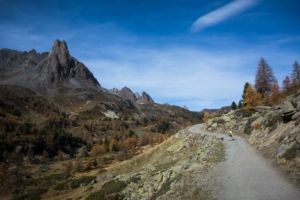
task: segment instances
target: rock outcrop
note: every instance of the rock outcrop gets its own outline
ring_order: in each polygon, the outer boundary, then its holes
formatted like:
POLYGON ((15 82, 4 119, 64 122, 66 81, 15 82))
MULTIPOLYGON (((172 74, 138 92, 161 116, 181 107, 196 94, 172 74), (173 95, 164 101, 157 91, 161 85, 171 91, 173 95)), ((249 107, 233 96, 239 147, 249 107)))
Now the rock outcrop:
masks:
POLYGON ((153 100, 150 96, 151 95, 149 95, 145 92, 143 92, 141 97, 138 99, 138 103, 150 104, 155 102, 153 100))
POLYGON ((135 95, 128 87, 125 87, 121 89, 117 94, 119 96, 123 98, 123 99, 127 99, 133 102, 136 102, 137 100, 136 96, 135 95))

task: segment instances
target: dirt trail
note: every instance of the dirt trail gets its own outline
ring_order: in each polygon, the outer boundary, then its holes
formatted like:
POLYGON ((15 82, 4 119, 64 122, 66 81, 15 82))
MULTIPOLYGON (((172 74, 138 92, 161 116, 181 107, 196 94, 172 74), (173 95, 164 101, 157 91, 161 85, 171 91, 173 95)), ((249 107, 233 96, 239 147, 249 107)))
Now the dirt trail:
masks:
POLYGON ((234 136, 235 140, 230 142, 226 135, 218 133, 209 133, 201 131, 202 124, 190 127, 189 131, 193 133, 210 134, 220 137, 224 137, 224 142, 226 149, 226 161, 220 163, 209 172, 211 177, 216 184, 216 186, 213 191, 213 196, 219 200, 289 200, 295 200, 300 199, 300 190, 286 179, 279 170, 276 169, 251 146, 242 137, 234 136))

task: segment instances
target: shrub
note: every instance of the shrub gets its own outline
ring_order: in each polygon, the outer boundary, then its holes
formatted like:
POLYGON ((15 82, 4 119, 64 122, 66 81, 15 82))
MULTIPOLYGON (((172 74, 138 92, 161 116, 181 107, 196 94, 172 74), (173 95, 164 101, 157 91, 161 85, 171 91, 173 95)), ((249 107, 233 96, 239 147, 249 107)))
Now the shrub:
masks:
POLYGON ((105 196, 105 194, 104 190, 100 189, 102 190, 100 190, 96 192, 94 192, 89 195, 84 199, 86 200, 103 200, 105 196))
POLYGON ((69 185, 70 180, 68 180, 61 183, 57 183, 59 184, 55 185, 54 190, 63 190, 68 188, 69 187, 68 183, 69 185))
POLYGON ((91 181, 92 181, 97 177, 93 176, 84 176, 79 179, 76 179, 72 180, 70 184, 72 190, 73 189, 77 188, 81 185, 79 184, 87 185, 91 183, 91 181))
POLYGON ((260 129, 261 125, 259 124, 255 124, 253 128, 255 129, 253 130, 256 130, 260 129))
POLYGON ((113 180, 111 181, 110 181, 104 184, 102 187, 105 192, 105 194, 110 194, 119 192, 125 188, 126 187, 126 183, 123 181, 117 181, 113 180))
POLYGON ((297 142, 295 142, 293 146, 291 148, 287 149, 285 153, 284 153, 282 157, 288 160, 289 160, 293 159, 296 155, 300 153, 300 144, 297 142))

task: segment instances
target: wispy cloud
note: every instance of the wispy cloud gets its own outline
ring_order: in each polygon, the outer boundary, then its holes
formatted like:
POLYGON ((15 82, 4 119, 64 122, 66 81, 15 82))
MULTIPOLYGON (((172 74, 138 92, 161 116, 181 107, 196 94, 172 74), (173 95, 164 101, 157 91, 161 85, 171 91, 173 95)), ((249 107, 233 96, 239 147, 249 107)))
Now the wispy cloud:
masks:
POLYGON ((196 20, 193 24, 190 31, 197 32, 205 28, 219 23, 226 20, 231 17, 240 13, 252 7, 257 4, 260 0, 236 0, 232 2, 201 17, 196 20))

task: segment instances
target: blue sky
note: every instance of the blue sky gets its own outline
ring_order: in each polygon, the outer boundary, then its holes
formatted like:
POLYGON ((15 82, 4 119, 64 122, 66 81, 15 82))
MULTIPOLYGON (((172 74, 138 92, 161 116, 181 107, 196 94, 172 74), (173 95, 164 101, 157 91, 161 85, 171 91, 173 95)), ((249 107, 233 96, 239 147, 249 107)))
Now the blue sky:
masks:
POLYGON ((167 103, 182 106, 186 105, 190 110, 199 111, 205 108, 219 108, 240 100, 245 82, 254 83, 255 74, 260 57, 264 57, 273 70, 275 76, 280 84, 285 76, 291 74, 294 61, 300 62, 300 2, 292 0, 235 0, 175 0, 122 0, 74 1, 60 0, 43 1, 33 0, 0 0, 0 48, 8 48, 22 51, 34 49, 41 53, 50 50, 56 39, 66 40, 71 55, 86 65, 104 88, 110 89, 114 87, 120 89, 125 86, 129 87, 132 91, 141 93, 145 91, 158 103, 167 103))

